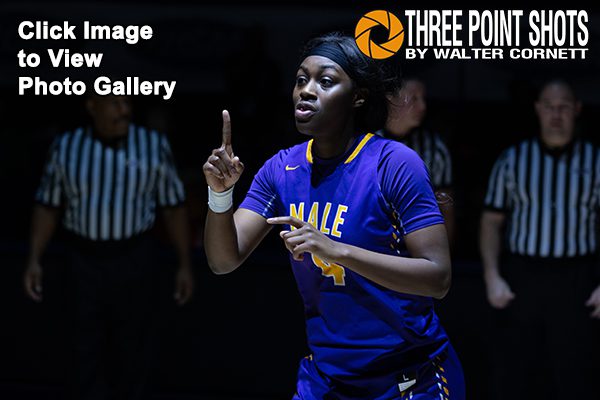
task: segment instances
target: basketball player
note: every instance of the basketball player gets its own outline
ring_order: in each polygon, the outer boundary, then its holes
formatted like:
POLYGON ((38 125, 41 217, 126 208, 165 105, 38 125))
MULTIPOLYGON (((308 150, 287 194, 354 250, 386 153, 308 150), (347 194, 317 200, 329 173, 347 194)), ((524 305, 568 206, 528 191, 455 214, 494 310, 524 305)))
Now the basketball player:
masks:
POLYGON ((214 150, 203 167, 209 187, 209 209, 205 230, 205 247, 210 266, 216 274, 229 273, 238 268, 274 225, 284 225, 280 235, 291 256, 292 267, 304 302, 309 345, 313 353, 300 362, 295 399, 464 399, 464 385, 461 366, 433 309, 432 297, 442 298, 450 286, 450 264, 447 237, 425 166, 417 154, 403 144, 368 133, 384 125, 386 114, 386 93, 396 87, 399 78, 379 62, 366 57, 358 49, 353 39, 335 33, 311 40, 308 44, 297 73, 293 96, 296 126, 300 132, 313 137, 309 141, 277 153, 258 172, 245 199, 234 213, 232 206, 232 189, 245 168, 232 149, 230 119, 227 111, 223 112, 222 147, 214 150))

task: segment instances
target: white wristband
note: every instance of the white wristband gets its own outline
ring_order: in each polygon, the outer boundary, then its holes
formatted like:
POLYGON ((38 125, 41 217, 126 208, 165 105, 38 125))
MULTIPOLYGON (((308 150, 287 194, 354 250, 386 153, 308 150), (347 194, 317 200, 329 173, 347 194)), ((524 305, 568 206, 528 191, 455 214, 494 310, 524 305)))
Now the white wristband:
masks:
POLYGON ((223 213, 227 211, 232 208, 233 204, 233 190, 234 186, 225 191, 220 193, 213 191, 208 185, 208 203, 209 207, 213 212, 218 213, 223 213))

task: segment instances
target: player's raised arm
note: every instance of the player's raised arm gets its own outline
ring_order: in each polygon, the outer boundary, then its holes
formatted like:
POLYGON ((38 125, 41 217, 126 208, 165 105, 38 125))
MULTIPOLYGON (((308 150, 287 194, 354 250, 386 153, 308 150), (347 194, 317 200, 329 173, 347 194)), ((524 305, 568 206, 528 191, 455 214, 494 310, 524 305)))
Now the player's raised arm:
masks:
POLYGON ((233 188, 244 170, 244 166, 238 157, 234 155, 231 140, 231 122, 228 110, 223 110, 222 144, 218 149, 214 149, 204 165, 203 169, 209 189, 209 209, 206 220, 204 240, 205 250, 209 265, 214 273, 223 274, 233 271, 241 264, 264 237, 270 229, 264 218, 253 212, 241 208, 233 213, 233 188))

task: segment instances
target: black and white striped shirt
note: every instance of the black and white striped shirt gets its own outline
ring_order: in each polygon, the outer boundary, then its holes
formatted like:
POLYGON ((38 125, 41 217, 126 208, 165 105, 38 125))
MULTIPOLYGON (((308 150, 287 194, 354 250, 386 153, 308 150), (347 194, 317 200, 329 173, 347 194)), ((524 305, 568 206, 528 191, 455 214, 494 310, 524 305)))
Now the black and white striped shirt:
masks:
POLYGON ((184 200, 184 188, 177 175, 169 143, 164 135, 130 124, 128 135, 118 147, 109 146, 93 136, 90 129, 81 128, 61 135, 53 142, 36 197, 37 202, 50 207, 64 207, 63 225, 69 231, 87 239, 98 241, 126 239, 149 230, 154 224, 156 207, 179 206, 184 200))
MULTIPOLYGON (((413 131, 399 141, 411 148, 421 157, 428 169, 430 174, 430 178, 434 189, 448 188, 452 188, 452 162, 450 154, 446 146, 439 135, 420 128, 413 131)), ((385 131, 377 131, 378 135, 387 137, 394 140, 399 140, 385 131)))
POLYGON ((489 182, 485 203, 486 208, 507 213, 507 239, 509 251, 514 254, 541 257, 551 257, 555 258, 583 256, 595 253, 597 249, 596 233, 597 213, 600 206, 600 149, 588 142, 577 140, 560 153, 549 151, 541 144, 538 137, 524 141, 504 151, 494 165, 489 182))

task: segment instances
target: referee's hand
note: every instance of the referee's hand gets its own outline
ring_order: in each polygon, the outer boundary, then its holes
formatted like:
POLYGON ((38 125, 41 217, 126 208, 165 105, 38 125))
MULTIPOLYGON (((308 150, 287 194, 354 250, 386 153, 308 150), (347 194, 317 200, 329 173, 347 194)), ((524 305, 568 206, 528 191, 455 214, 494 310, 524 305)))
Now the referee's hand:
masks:
POLYGON ((511 290, 509 285, 500 275, 495 275, 491 277, 486 277, 485 281, 486 285, 487 295, 488 300, 491 306, 497 309, 503 309, 507 307, 511 301, 515 298, 515 294, 511 290))
POLYGON ((586 306, 591 307, 593 308, 591 314, 589 315, 593 318, 600 319, 600 284, 592 293, 589 298, 586 302, 586 306))
POLYGON ((30 261, 27 266, 25 271, 24 278, 24 288, 26 295, 36 302, 42 302, 42 269, 41 265, 37 262, 30 261))
POLYGON ((231 142, 231 123, 230 116, 227 110, 223 110, 222 117, 223 117, 222 140, 221 147, 213 150, 211 155, 203 166, 203 170, 208 184, 213 191, 218 192, 222 192, 232 187, 239 179, 244 169, 244 165, 237 156, 234 155, 231 142))

